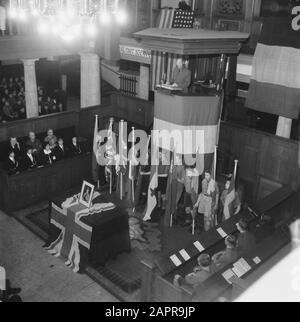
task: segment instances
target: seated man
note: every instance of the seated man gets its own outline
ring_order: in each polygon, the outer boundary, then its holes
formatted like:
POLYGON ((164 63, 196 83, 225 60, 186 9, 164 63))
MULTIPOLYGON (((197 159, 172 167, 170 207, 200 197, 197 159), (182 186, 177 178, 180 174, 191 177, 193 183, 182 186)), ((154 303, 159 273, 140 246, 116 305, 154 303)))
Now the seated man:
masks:
POLYGON ((72 142, 70 146, 70 156, 74 157, 75 156, 82 154, 82 150, 77 138, 78 137, 73 137, 72 140, 72 142))
POLYGON ((56 158, 57 161, 63 160, 63 159, 67 158, 68 154, 68 153, 67 149, 64 144, 64 140, 61 138, 59 138, 58 143, 54 150, 54 154, 56 158))
POLYGON ((237 228, 240 233, 237 239, 238 254, 241 256, 249 252, 255 247, 256 243, 256 239, 253 233, 250 232, 249 229, 248 223, 243 219, 241 219, 237 224, 237 228))
POLYGON ((193 273, 189 274, 183 279, 180 275, 176 275, 174 279, 174 285, 177 286, 181 286, 186 283, 188 285, 195 287, 199 286, 202 283, 212 276, 216 271, 212 262, 210 255, 206 254, 202 254, 198 259, 198 265, 200 266, 195 267, 193 273))
POLYGON ((16 158, 15 159, 15 155, 14 151, 11 151, 9 154, 8 159, 6 163, 6 168, 8 175, 13 175, 18 173, 19 171, 19 164, 16 158))
POLYGON ((46 144, 45 148, 42 153, 41 158, 41 164, 44 166, 53 164, 56 160, 56 157, 53 150, 52 151, 49 144, 46 144))
POLYGON ((54 131, 51 129, 50 128, 47 132, 47 136, 44 140, 44 143, 49 143, 51 149, 54 149, 57 145, 57 138, 54 134, 54 131))
POLYGON ((19 160, 19 159, 21 155, 21 148, 19 143, 16 137, 11 137, 10 140, 8 150, 9 152, 13 151, 14 153, 15 159, 18 160, 19 160))
POLYGON ((3 107, 3 111, 4 117, 6 121, 12 121, 17 119, 18 118, 18 114, 15 112, 13 108, 8 101, 6 101, 3 107))
POLYGON ((27 148, 28 147, 31 147, 33 151, 33 154, 36 156, 41 153, 42 149, 42 145, 39 139, 37 139, 35 133, 33 132, 29 132, 29 139, 26 143, 27 148))
POLYGON ((235 237, 231 235, 229 235, 225 240, 226 250, 222 252, 215 254, 212 259, 216 267, 217 271, 221 270, 228 265, 237 261, 238 257, 237 241, 235 237))
POLYGON ((33 149, 30 147, 28 147, 27 150, 27 152, 24 158, 23 157, 23 162, 22 169, 26 171, 27 170, 33 169, 37 167, 37 161, 34 155, 33 154, 33 149))
POLYGON ((177 88, 181 88, 183 91, 187 91, 189 87, 191 84, 191 71, 188 69, 184 63, 182 58, 179 58, 177 61, 175 69, 173 71, 173 75, 171 81, 171 85, 177 88))

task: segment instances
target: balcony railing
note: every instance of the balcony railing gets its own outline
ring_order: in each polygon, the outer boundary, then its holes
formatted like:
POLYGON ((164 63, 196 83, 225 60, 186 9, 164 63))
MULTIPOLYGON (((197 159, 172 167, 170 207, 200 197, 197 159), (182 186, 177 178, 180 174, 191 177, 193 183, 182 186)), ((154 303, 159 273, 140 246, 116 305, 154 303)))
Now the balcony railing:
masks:
POLYGON ((137 90, 137 84, 138 82, 136 77, 134 76, 130 76, 125 74, 121 74, 120 77, 120 90, 122 94, 129 96, 135 97, 138 95, 137 90))

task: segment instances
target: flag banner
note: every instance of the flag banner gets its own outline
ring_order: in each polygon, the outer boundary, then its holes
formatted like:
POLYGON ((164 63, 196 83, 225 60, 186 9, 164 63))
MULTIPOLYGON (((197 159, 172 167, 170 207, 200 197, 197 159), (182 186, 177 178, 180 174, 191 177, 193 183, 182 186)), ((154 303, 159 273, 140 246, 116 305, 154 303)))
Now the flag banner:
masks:
POLYGON ((155 101, 154 130, 159 132, 160 136, 159 143, 159 147, 166 150, 170 150, 171 139, 176 147, 176 153, 185 155, 197 153, 201 155, 214 154, 215 147, 218 143, 218 131, 223 101, 222 96, 200 97, 190 97, 173 95, 166 95, 157 91, 155 101))
MULTIPOLYGON (((217 96, 200 96, 194 97, 174 95, 167 95, 162 91, 156 91, 155 96, 154 127, 152 155, 152 161, 155 160, 155 152, 159 150, 173 152, 184 157, 183 163, 185 164, 188 156, 194 157, 190 160, 200 167, 196 170, 200 177, 206 169, 212 169, 216 145, 218 144, 219 127, 223 101, 223 95, 217 96)), ((174 170, 178 171, 177 164, 174 164, 174 155, 172 160, 170 160, 171 165, 167 189, 167 207, 165 225, 168 225, 170 217, 176 209, 177 205, 178 196, 182 187, 172 178, 178 174, 174 170)), ((156 193, 158 186, 158 166, 152 162, 152 167, 148 197, 148 203, 145 215, 144 220, 149 220, 158 203, 156 193)))
POLYGON ((93 206, 89 209, 78 203, 79 195, 70 198, 60 197, 54 200, 52 204, 51 219, 51 231, 47 249, 49 253, 57 257, 61 256, 66 261, 66 265, 73 268, 74 272, 78 272, 86 267, 90 261, 94 263, 104 263, 111 253, 118 253, 130 250, 130 242, 125 243, 129 235, 128 220, 128 214, 95 191, 93 198, 93 206), (120 240, 124 245, 119 247, 123 250, 112 250, 112 245, 110 246, 112 239, 120 240))
POLYGON ((300 41, 299 32, 294 31, 291 26, 291 20, 289 16, 286 18, 270 18, 265 21, 257 48, 254 56, 253 69, 246 106, 251 109, 293 119, 298 119, 300 108, 300 41))
POLYGON ((156 190, 158 187, 158 166, 153 166, 151 170, 150 181, 149 189, 148 190, 148 194, 147 205, 143 220, 146 221, 151 220, 151 216, 156 207, 158 203, 156 194, 156 190))

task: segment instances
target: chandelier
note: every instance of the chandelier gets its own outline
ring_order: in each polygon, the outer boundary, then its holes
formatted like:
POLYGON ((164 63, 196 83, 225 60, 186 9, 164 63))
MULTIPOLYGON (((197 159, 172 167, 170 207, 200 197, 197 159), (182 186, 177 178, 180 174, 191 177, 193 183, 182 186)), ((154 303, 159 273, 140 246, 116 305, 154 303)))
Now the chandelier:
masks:
POLYGON ((67 41, 71 41, 80 36, 86 36, 91 38, 95 38, 99 29, 104 26, 112 24, 123 25, 126 23, 127 17, 125 10, 125 6, 126 0, 28 0, 10 0, 9 17, 18 23, 31 25, 39 34, 51 34, 56 35, 67 41))

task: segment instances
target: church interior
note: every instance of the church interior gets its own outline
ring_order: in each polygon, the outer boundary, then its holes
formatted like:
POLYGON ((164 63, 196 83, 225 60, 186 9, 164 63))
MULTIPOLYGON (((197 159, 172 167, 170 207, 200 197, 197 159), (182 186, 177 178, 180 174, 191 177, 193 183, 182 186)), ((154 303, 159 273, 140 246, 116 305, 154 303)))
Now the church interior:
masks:
POLYGON ((300 240, 300 130, 299 126, 300 100, 300 4, 291 0, 99 0, 0 0, 0 302, 161 302, 300 302, 299 264, 300 240))

